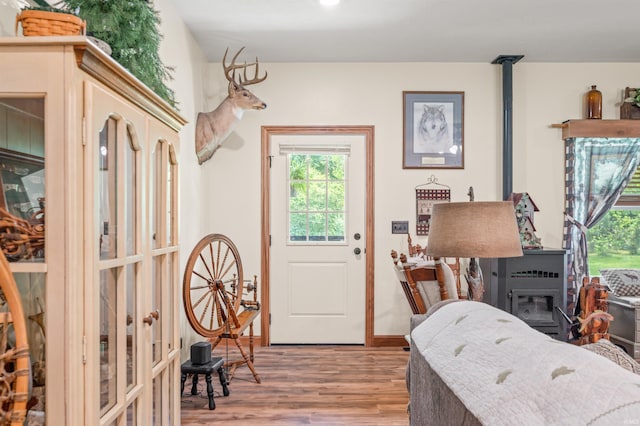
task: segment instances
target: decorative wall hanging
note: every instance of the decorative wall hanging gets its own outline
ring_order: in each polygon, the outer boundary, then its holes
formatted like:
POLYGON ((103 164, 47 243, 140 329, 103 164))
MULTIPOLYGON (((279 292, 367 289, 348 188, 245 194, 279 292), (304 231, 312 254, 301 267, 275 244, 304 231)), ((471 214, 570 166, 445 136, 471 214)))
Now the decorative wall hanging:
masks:
POLYGON ((463 151, 464 116, 464 92, 404 92, 403 93, 403 117, 404 121, 403 134, 403 169, 422 168, 442 169, 447 168, 464 168, 463 151))
POLYGON ((235 128, 245 110, 260 110, 265 109, 267 105, 245 87, 264 81, 267 77, 266 71, 263 77, 259 77, 259 63, 257 57, 254 63, 236 64, 236 60, 244 48, 243 46, 233 57, 230 65, 225 64, 228 51, 228 47, 225 52, 222 63, 226 79, 229 81, 228 90, 228 95, 214 111, 198 113, 196 123, 195 148, 199 165, 211 158, 211 157, 235 128), (247 76, 247 69, 254 69, 254 77, 250 79, 247 76))
POLYGON ((446 185, 438 183, 438 179, 432 174, 426 183, 421 185, 416 186, 416 206, 417 210, 416 231, 416 235, 426 236, 429 234, 429 230, 432 208, 434 204, 450 202, 450 187, 446 185))

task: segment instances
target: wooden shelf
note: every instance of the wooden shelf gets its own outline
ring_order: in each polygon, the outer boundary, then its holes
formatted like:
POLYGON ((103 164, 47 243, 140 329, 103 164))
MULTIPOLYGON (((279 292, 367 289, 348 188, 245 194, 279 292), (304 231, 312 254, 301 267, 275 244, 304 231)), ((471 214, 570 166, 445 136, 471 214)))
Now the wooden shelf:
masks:
POLYGON ((590 119, 578 119, 576 120, 568 120, 560 124, 552 124, 551 127, 562 129, 562 139, 578 137, 640 137, 640 120, 612 120, 590 119))

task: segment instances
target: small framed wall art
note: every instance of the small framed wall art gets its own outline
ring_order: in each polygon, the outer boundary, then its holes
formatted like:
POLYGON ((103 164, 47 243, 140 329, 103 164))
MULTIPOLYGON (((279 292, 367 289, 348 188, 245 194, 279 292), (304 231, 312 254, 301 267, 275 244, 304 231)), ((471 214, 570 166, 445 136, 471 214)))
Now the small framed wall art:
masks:
POLYGON ((416 186, 416 213, 417 217, 416 224, 416 235, 425 236, 429 236, 430 221, 432 213, 432 209, 434 204, 450 202, 451 196, 451 191, 449 185, 440 184, 435 176, 431 175, 426 183, 421 185, 416 186))
POLYGON ((403 169, 464 169, 464 92, 415 92, 403 91, 403 169))

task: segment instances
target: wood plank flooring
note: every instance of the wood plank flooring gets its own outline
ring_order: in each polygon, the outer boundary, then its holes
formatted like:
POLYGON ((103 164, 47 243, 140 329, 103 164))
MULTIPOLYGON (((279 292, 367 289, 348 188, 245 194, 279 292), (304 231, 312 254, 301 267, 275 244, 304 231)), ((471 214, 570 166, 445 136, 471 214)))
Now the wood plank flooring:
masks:
MULTIPOLYGON (((216 406, 216 410, 209 410, 204 377, 199 377, 199 395, 190 396, 191 376, 187 378, 184 394, 181 399, 181 425, 205 425, 222 424, 247 425, 408 425, 407 405, 408 397, 405 381, 405 368, 410 353, 399 347, 387 348, 366 348, 358 346, 312 346, 276 346, 255 348, 255 368, 263 382, 257 385, 247 366, 238 367, 229 386, 230 395, 224 398, 217 374, 213 379, 216 406)), ((222 345, 214 351, 214 356, 225 356, 226 349, 222 345)), ((238 359, 237 353, 229 349, 229 360, 238 359)))

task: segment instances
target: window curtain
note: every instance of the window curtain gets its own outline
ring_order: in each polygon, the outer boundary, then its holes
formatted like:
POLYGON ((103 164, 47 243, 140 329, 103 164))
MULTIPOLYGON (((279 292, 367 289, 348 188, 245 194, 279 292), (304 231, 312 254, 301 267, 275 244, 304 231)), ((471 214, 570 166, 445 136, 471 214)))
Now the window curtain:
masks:
POLYGON ((565 142, 565 154, 566 158, 565 171, 566 186, 565 191, 565 226, 563 248, 567 249, 569 288, 570 286, 569 311, 575 310, 576 295, 584 277, 589 275, 586 231, 597 223, 616 202, 625 188, 638 166, 638 155, 640 151, 640 138, 567 138, 565 142))

